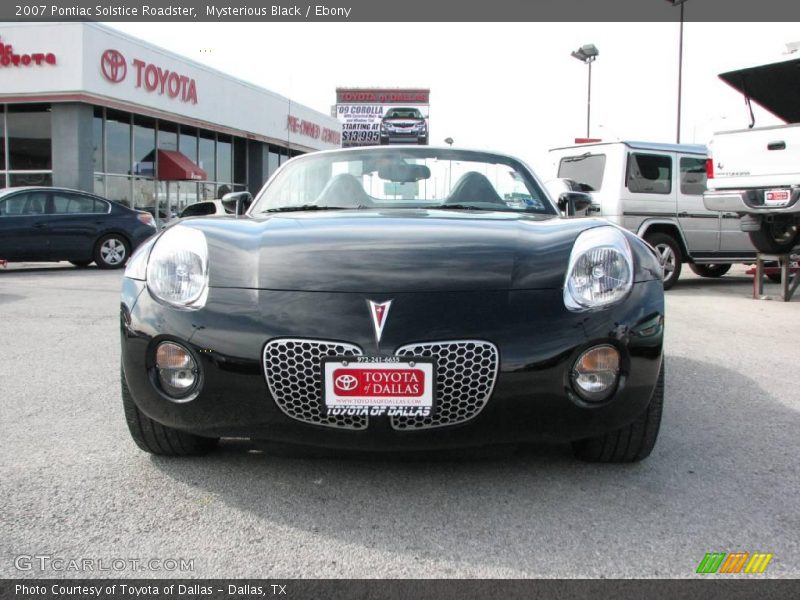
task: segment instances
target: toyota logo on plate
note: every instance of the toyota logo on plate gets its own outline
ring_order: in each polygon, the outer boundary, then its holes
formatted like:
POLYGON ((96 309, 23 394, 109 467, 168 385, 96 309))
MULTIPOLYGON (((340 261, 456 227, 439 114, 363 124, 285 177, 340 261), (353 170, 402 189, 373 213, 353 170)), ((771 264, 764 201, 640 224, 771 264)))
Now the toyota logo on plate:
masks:
POLYGON ((355 376, 347 374, 336 376, 334 383, 336 388, 343 391, 350 391, 356 388, 358 384, 358 380, 355 376))
POLYGON ((127 66, 125 58, 119 51, 112 49, 108 49, 103 54, 101 58, 101 69, 104 76, 107 80, 113 83, 118 83, 125 79, 127 72, 127 66))

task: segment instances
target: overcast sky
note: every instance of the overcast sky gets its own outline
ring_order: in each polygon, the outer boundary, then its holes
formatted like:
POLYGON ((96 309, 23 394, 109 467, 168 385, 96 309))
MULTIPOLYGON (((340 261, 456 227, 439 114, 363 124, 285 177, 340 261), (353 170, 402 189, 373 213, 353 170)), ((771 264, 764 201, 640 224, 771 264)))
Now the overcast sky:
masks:
MULTIPOLYGON (((548 148, 569 143, 586 134, 587 67, 569 54, 588 42, 596 45, 600 54, 592 69, 591 136, 600 138, 675 142, 679 23, 444 23, 258 23, 246 24, 194 23, 107 23, 112 27, 244 80, 279 93, 327 114, 335 100, 335 87, 431 87, 431 144, 441 144, 445 137, 453 137, 457 146, 498 150, 521 156, 545 176, 548 148)), ((682 142, 706 143, 715 130, 747 127, 748 117, 742 97, 717 78, 718 73, 780 58, 788 42, 800 41, 799 23, 687 23, 684 32, 682 142)), ((764 111, 756 110, 757 126, 780 122, 764 111)))

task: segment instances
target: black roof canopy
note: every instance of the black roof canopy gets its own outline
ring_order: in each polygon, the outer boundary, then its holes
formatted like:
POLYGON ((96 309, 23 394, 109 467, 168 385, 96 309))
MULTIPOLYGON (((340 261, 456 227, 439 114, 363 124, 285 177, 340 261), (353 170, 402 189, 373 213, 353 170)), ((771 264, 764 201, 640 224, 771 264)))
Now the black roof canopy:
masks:
POLYGON ((722 73, 719 77, 738 91, 781 119, 789 123, 800 123, 800 57, 784 61, 722 73))

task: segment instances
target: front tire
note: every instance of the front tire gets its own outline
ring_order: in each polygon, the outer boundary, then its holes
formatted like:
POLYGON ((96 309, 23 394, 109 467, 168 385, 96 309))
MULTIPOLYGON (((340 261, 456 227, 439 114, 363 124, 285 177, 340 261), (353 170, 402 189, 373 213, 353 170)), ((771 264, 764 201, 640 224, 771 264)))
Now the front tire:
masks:
POLYGON ((663 408, 664 388, 664 365, 663 359, 657 382, 647 409, 631 424, 606 434, 573 442, 572 446, 574 455, 579 459, 588 462, 615 463, 638 462, 649 456, 655 445, 659 430, 663 408))
POLYGON ((777 254, 788 254, 800 241, 800 232, 796 223, 786 220, 779 219, 769 222, 765 219, 761 219, 760 230, 749 232, 750 239, 757 250, 764 253, 777 254))
POLYGON ((697 275, 708 278, 718 278, 723 276, 730 271, 732 265, 728 264, 698 264, 690 263, 690 269, 697 275))
POLYGON ((161 424, 151 419, 140 411, 133 400, 126 382, 124 374, 121 369, 121 391, 123 407, 127 425, 133 440, 139 448, 148 453, 164 456, 196 456, 206 454, 216 446, 219 438, 208 438, 181 431, 161 424))
POLYGON ((663 270, 663 286, 665 290, 671 289, 680 277, 683 259, 682 252, 680 246, 674 238, 670 235, 662 233, 653 233, 644 239, 653 246, 659 254, 663 270))
POLYGON ((94 254, 94 261, 99 268, 104 269, 115 269, 122 268, 125 264, 130 254, 130 245, 126 238, 119 234, 107 234, 99 239, 95 247, 94 254))

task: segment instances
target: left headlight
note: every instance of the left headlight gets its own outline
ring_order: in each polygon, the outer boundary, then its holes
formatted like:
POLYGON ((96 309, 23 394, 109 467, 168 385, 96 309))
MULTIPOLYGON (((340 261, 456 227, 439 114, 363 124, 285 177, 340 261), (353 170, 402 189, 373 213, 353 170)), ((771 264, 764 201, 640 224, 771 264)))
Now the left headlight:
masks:
POLYGON ((208 293, 208 248, 206 238, 202 231, 181 225, 176 225, 165 230, 155 243, 147 260, 146 277, 147 287, 155 298, 176 308, 197 309, 204 306, 208 293))
POLYGON ((614 304, 625 298, 630 291, 633 283, 633 259, 630 247, 624 235, 619 229, 609 226, 602 226, 583 231, 576 240, 571 253, 564 288, 564 304, 571 311, 583 311, 603 308, 614 304))

